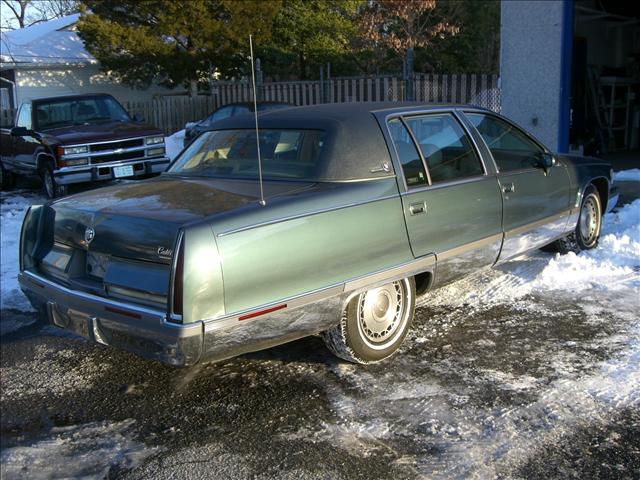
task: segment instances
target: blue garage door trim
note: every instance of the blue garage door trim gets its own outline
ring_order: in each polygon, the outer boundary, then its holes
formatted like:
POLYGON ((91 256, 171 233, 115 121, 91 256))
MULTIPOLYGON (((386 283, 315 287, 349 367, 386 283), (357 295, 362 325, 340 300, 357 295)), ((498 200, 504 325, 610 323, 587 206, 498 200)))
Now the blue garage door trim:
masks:
POLYGON ((558 152, 563 153, 568 153, 569 149, 570 109, 572 61, 573 35, 573 24, 574 0, 564 0, 563 5, 562 39, 561 68, 561 77, 559 111, 558 152))

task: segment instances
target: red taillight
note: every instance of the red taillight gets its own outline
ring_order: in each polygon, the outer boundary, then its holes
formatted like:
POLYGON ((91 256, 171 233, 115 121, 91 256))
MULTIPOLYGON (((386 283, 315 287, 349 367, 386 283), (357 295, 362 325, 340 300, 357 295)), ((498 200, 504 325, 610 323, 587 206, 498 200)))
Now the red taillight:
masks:
POLYGON ((184 265, 184 242, 180 240, 174 269, 173 294, 173 301, 172 308, 175 315, 183 315, 183 287, 184 265))

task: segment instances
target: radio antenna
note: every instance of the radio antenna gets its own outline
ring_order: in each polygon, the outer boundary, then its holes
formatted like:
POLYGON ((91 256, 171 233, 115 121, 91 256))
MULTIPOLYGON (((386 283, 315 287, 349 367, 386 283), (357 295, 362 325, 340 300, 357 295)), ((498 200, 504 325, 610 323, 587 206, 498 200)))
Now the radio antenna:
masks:
POLYGON ((252 79, 253 91, 254 113, 255 122, 256 140, 258 163, 258 168, 260 191, 260 204, 265 207, 266 203, 264 198, 264 194, 262 172, 261 157, 259 133, 258 122, 257 97, 256 90, 256 85, 254 65, 254 58, 252 40, 252 35, 249 35, 251 62, 252 79))

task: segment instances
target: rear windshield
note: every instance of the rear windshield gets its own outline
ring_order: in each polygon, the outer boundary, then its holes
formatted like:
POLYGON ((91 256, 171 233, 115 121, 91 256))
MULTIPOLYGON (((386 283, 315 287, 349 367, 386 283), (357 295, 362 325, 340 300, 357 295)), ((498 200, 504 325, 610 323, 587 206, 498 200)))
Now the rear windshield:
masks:
POLYGON ((52 100, 44 102, 40 101, 35 104, 37 129, 42 130, 71 126, 116 121, 129 121, 130 117, 120 104, 113 98, 109 96, 97 96, 77 98, 52 100))
MULTIPOLYGON (((241 129, 237 130, 222 130, 206 132, 196 138, 169 169, 169 173, 203 176, 251 179, 258 179, 258 161, 256 135, 255 130, 241 129)), ((324 132, 316 130, 285 130, 265 129, 260 131, 260 148, 263 179, 319 180, 320 158, 324 143, 324 132)))

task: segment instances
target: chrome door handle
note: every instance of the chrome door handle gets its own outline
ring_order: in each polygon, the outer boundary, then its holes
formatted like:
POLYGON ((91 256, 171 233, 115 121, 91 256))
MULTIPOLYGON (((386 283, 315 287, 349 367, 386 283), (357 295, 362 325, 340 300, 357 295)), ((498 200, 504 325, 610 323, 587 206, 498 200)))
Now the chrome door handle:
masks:
POLYGON ((419 203, 414 203, 410 204, 409 209, 411 215, 415 215, 422 214, 426 213, 426 206, 425 202, 417 202, 419 203))
POLYGON ((502 191, 505 193, 511 193, 515 192, 515 186, 513 183, 509 183, 502 186, 502 191))

